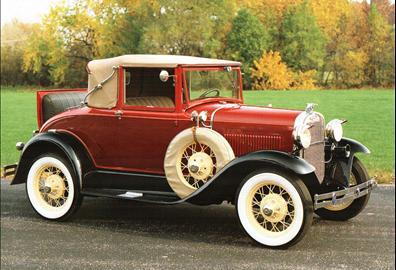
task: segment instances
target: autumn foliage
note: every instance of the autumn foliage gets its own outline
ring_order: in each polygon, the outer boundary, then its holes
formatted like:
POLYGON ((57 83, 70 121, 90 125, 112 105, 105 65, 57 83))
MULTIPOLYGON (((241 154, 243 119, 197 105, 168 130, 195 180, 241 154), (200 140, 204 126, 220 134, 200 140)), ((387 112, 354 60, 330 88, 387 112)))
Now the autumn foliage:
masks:
POLYGON ((125 54, 178 54, 237 60, 243 62, 244 84, 245 89, 286 89, 343 88, 373 86, 386 87, 395 86, 395 6, 388 0, 355 1, 351 0, 212 0, 187 1, 172 0, 77 0, 57 2, 39 24, 29 25, 15 21, 2 26, 1 37, 1 84, 54 84, 62 86, 86 86, 85 66, 89 60, 125 54))
POLYGON ((252 75, 253 81, 252 88, 255 90, 267 89, 278 90, 303 89, 313 89, 317 88, 315 78, 316 72, 315 70, 301 71, 294 72, 290 69, 287 66, 282 60, 280 53, 270 51, 263 54, 259 60, 254 62, 254 66, 252 69, 252 75))

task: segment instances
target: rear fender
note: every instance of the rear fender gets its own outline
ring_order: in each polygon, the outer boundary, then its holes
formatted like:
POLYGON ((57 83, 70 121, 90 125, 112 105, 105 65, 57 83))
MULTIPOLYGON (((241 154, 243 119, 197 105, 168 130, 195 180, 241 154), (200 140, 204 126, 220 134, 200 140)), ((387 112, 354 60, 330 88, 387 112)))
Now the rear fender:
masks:
MULTIPOLYGON (((225 200, 234 201, 235 193, 241 182, 248 174, 258 169, 266 167, 274 167, 284 169, 284 170, 301 176, 314 175, 315 168, 303 159, 283 152, 275 151, 257 151, 235 159, 230 162, 209 181, 203 186, 195 192, 182 200, 185 201, 198 204, 220 203, 225 200)), ((312 177, 300 177, 304 182, 304 179, 312 179, 312 177)), ((307 187, 313 184, 307 183, 307 187)), ((320 182, 315 178, 318 183, 320 182)))
POLYGON ((69 134, 52 132, 45 133, 41 133, 35 136, 28 141, 22 151, 14 179, 12 180, 11 185, 25 183, 26 181, 29 170, 33 162, 38 156, 47 152, 55 153, 63 156, 68 159, 72 167, 78 178, 80 185, 80 189, 82 186, 82 177, 83 173, 92 163, 90 158, 85 149, 78 140, 69 134))

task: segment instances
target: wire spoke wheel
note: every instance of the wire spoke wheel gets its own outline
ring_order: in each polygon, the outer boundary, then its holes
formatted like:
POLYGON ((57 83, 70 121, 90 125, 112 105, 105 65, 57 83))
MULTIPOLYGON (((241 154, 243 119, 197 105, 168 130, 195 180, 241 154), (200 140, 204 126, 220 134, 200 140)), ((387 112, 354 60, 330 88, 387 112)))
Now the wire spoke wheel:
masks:
POLYGON ((265 230, 269 232, 282 232, 288 229, 294 219, 294 203, 289 193, 281 186, 273 184, 266 184, 262 185, 259 185, 254 188, 250 194, 249 200, 251 201, 251 208, 250 210, 256 222, 265 230))
POLYGON ((53 166, 43 166, 40 171, 36 174, 36 187, 43 201, 52 207, 60 207, 65 204, 69 194, 69 185, 66 178, 64 173, 58 168, 53 166))
POLYGON ((43 217, 49 219, 56 220, 63 220, 68 218, 79 206, 81 201, 81 197, 76 189, 73 178, 73 173, 68 162, 61 157, 49 155, 43 155, 34 162, 30 168, 26 184, 28 197, 35 211, 43 217))
POLYGON ((217 168, 217 161, 216 156, 214 152, 208 145, 198 142, 194 142, 186 146, 179 159, 180 169, 182 173, 185 184, 186 184, 195 189, 199 188, 203 185, 215 175, 217 168))
POLYGON ((248 235, 257 242, 263 245, 274 247, 289 246, 298 242, 307 231, 311 224, 312 220, 312 200, 306 187, 302 181, 292 175, 284 174, 284 172, 274 170, 273 172, 259 171, 247 176, 241 185, 237 195, 236 208, 239 219, 243 228, 248 235))
POLYGON ((181 198, 185 198, 203 186, 217 175, 222 168, 235 157, 231 147, 227 140, 219 133, 209 128, 196 127, 185 129, 174 137, 168 146, 164 161, 164 170, 169 185, 176 194, 181 198))

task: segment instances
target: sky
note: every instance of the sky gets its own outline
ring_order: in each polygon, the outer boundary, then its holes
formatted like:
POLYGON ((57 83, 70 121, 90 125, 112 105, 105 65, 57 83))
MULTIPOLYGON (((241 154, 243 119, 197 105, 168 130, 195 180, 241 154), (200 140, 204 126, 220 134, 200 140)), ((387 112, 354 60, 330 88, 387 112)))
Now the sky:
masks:
POLYGON ((50 9, 50 7, 61 0, 1 0, 1 26, 5 23, 10 22, 14 17, 20 21, 30 23, 36 22, 40 22, 42 15, 46 14, 50 9))

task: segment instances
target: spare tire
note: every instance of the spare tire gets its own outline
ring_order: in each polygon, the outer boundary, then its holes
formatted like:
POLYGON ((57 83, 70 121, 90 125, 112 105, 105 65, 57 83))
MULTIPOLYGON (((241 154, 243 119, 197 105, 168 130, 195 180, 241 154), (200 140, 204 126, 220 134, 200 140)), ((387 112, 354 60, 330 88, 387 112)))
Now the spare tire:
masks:
POLYGON ((180 198, 184 198, 202 186, 230 161, 235 158, 234 152, 226 139, 219 133, 211 129, 198 127, 184 130, 177 135, 171 142, 168 147, 164 161, 164 168, 167 180, 170 186, 173 190, 180 198))
POLYGON ((50 118, 60 113, 65 111, 70 108, 80 105, 84 98, 87 92, 61 92, 61 91, 57 93, 49 93, 43 97, 42 106, 42 115, 43 123, 47 121, 50 118))

